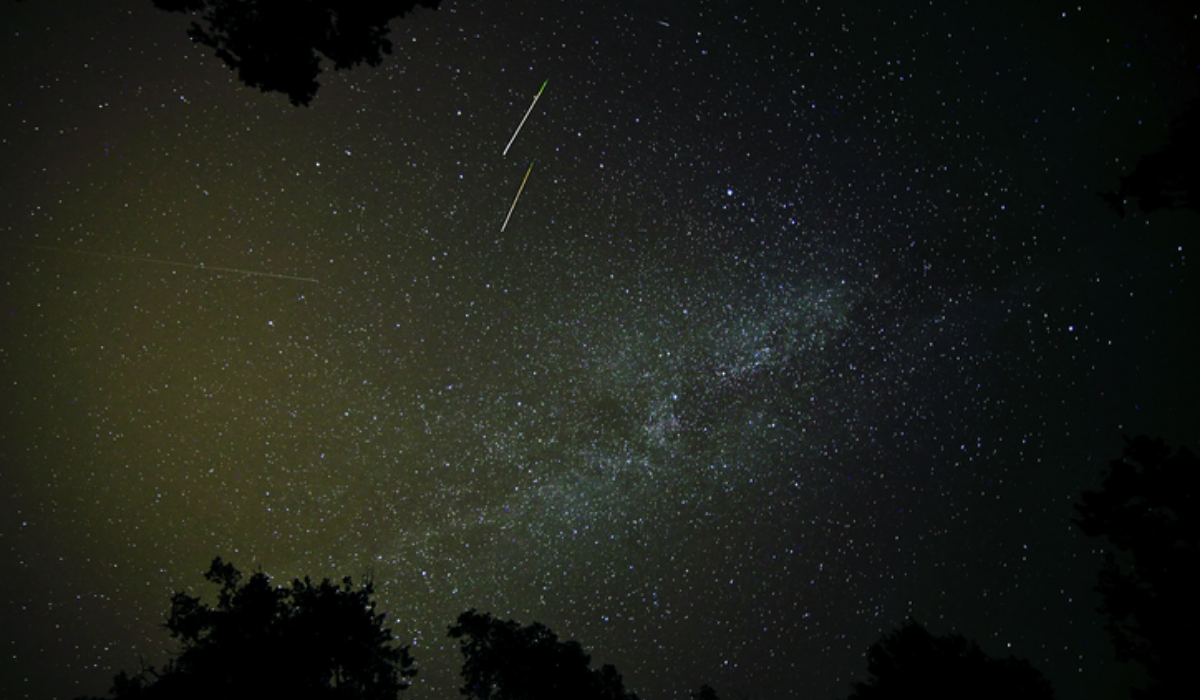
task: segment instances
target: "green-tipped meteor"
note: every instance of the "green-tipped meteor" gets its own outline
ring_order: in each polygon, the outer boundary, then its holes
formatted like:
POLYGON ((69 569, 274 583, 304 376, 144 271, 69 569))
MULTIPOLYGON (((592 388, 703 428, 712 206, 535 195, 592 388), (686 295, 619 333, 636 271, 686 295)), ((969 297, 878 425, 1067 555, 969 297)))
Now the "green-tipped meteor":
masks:
POLYGON ((548 83, 548 79, 547 79, 533 100, 530 107, 527 111, 514 133, 503 152, 503 155, 506 155, 509 149, 515 140, 525 122, 528 118, 545 88, 548 83))
POLYGON ((189 268, 209 272, 221 272, 311 283, 318 283, 317 279, 291 275, 237 268, 215 266, 153 258, 110 253, 102 253, 73 249, 31 244, 18 244, 14 245, 24 248, 60 253, 101 258, 110 260, 115 259, 138 263, 148 263, 166 266, 189 268))
POLYGON ((524 187, 531 173, 534 163, 532 160, 512 205, 502 225, 501 232, 504 231, 510 218, 518 202, 524 187))

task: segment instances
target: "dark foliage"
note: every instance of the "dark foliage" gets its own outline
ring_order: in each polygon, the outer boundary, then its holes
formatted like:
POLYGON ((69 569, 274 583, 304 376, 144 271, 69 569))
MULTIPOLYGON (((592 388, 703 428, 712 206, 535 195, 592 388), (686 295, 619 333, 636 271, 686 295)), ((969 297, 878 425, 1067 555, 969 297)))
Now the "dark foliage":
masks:
POLYGON ((1127 442, 1123 458, 1112 461, 1101 491, 1082 493, 1082 503, 1075 505, 1082 517, 1075 521, 1088 536, 1106 536, 1119 552, 1109 552, 1096 589, 1104 596, 1100 611, 1105 614, 1119 660, 1141 662, 1152 682, 1144 697, 1171 697, 1190 684, 1187 667, 1200 651, 1200 644, 1191 629, 1200 612, 1195 589, 1196 572, 1200 569, 1200 520, 1197 513, 1196 484, 1200 476, 1200 460, 1185 447, 1174 454, 1160 441, 1143 436, 1127 442))
POLYGON ((239 79, 248 86, 286 93, 295 106, 310 104, 318 89, 317 77, 321 71, 320 54, 331 60, 335 69, 347 69, 363 63, 377 67, 382 61, 382 56, 393 51, 388 37, 388 22, 419 7, 437 8, 442 0, 153 0, 156 7, 166 11, 198 13, 202 22, 193 22, 188 34, 192 39, 215 49, 216 55, 238 74, 239 79))
POLYGON ((975 644, 958 635, 935 637, 917 623, 910 620, 872 646, 868 653, 869 683, 856 683, 849 700, 909 700, 913 698, 928 700, 947 700, 968 697, 983 700, 1011 700, 1018 697, 1027 700, 1051 700, 1053 691, 1048 681, 1026 661, 1012 657, 997 659, 989 657, 975 644))
POLYGON ((449 630, 450 638, 461 639, 460 647, 464 657, 462 694, 477 700, 557 700, 563 698, 574 700, 636 700, 636 694, 625 691, 621 675, 610 664, 598 669, 590 669, 590 657, 576 640, 560 642, 557 635, 539 623, 523 627, 513 620, 503 621, 472 609, 462 614, 449 630))
POLYGON ((1125 202, 1135 198, 1140 209, 1147 214, 1160 209, 1188 209, 1200 213, 1200 155, 1200 100, 1192 102, 1182 115, 1172 122, 1168 144, 1159 151, 1142 157, 1133 172, 1120 178, 1120 187, 1115 191, 1098 193, 1119 216, 1126 216, 1125 202))
POLYGON ((347 577, 337 586, 327 579, 316 585, 309 579, 293 581, 291 587, 272 587, 267 576, 258 572, 241 584, 242 574, 217 557, 205 578, 220 586, 217 607, 210 607, 183 592, 176 592, 166 626, 183 650, 159 672, 151 667, 132 677, 122 671, 114 680, 110 695, 117 700, 210 700, 214 698, 233 700, 281 697, 320 700, 394 700, 415 673, 407 647, 393 646, 391 633, 384 625, 385 615, 374 613, 373 586, 369 581, 357 589, 347 577))

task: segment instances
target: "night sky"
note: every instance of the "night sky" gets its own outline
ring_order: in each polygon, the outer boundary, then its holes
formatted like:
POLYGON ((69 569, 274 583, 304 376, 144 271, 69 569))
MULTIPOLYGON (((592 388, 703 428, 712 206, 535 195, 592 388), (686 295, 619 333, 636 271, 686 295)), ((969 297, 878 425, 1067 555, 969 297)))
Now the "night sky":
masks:
POLYGON ((866 677, 865 649, 910 614, 935 633, 960 632, 991 654, 1027 657, 1067 699, 1125 697, 1092 587, 1103 553, 1070 523, 1081 489, 1095 488, 1128 433, 1196 446, 1200 288, 1188 261, 1200 224, 1193 212, 1119 218, 1096 196, 1157 147, 1198 83, 1182 42, 1196 21, 1129 2, 818 2, 450 0, 391 23, 395 52, 380 67, 325 74, 310 108, 242 85, 208 49, 187 39, 188 17, 156 11, 148 0, 1 2, 0 28, 0 697, 63 698, 105 692, 115 671, 162 663, 173 646, 162 626, 173 590, 214 595, 201 576, 215 556, 276 578, 374 576, 381 604, 422 670, 405 699, 457 698, 459 655, 445 628, 468 607, 547 626, 616 666, 645 700, 678 699, 707 682, 727 698, 834 700, 866 677), (549 82, 507 156, 501 154, 542 83, 549 82), (499 229, 530 165, 534 166, 505 231, 499 229))

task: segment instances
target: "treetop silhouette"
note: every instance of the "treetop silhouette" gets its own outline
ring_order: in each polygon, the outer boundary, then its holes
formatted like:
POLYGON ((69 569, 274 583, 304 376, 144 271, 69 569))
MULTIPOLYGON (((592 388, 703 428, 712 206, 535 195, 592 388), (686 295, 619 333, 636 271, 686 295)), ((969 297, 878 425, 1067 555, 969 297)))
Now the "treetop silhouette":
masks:
POLYGON ((889 633, 871 647, 867 654, 869 678, 868 683, 855 683, 855 689, 848 700, 909 700, 914 697, 929 700, 954 700, 965 697, 993 700, 1020 698, 1028 700, 1052 700, 1053 689, 1043 675, 1026 661, 1010 657, 999 659, 989 657, 973 642, 954 634, 936 637, 915 621, 909 619, 900 628, 889 633))
POLYGON ((308 578, 293 581, 290 587, 272 587, 268 577, 259 571, 242 584, 242 573, 217 557, 204 577, 220 587, 215 608, 181 591, 174 594, 166 628, 180 641, 183 650, 160 671, 150 667, 132 677, 122 671, 115 679, 110 694, 115 700, 196 700, 288 697, 321 700, 394 700, 416 672, 406 646, 395 646, 383 614, 376 614, 371 581, 355 587, 348 576, 338 586, 327 579, 316 585, 308 578))
POLYGON ((597 669, 590 668, 590 658, 578 641, 560 641, 557 635, 539 623, 523 626, 513 620, 503 621, 472 609, 459 616, 457 623, 449 628, 449 637, 461 639, 460 648, 464 657, 462 694, 474 700, 557 700, 565 697, 574 700, 636 700, 636 694, 624 690, 622 677, 611 664, 597 669))
POLYGON ((1192 684, 1189 667, 1200 651, 1200 642, 1190 628, 1200 613, 1200 603, 1195 594, 1195 572, 1200 569, 1200 516, 1197 512, 1197 481, 1200 476, 1200 459, 1185 447, 1173 454, 1163 441, 1141 436, 1127 442, 1122 459, 1112 460, 1101 490, 1084 492, 1076 508, 1082 516, 1074 522, 1089 536, 1106 536, 1118 551, 1108 552, 1096 589, 1103 596, 1100 610, 1107 618, 1106 628, 1112 636, 1118 661, 1136 661, 1144 666, 1152 682, 1148 689, 1134 693, 1148 698, 1171 696, 1192 684))

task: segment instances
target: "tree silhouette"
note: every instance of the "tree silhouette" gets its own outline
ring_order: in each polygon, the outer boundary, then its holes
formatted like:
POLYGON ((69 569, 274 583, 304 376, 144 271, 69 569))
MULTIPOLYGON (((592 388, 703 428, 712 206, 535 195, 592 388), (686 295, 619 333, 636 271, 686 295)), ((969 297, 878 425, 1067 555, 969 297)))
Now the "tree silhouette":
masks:
POLYGON ((316 585, 308 578, 293 581, 292 586, 273 588, 265 574, 258 572, 242 584, 242 573, 217 557, 204 577, 220 587, 216 608, 205 605, 197 598, 180 591, 173 595, 171 611, 165 626, 182 645, 182 651, 159 672, 151 666, 133 677, 123 671, 115 678, 110 694, 115 700, 196 700, 218 698, 233 700, 284 697, 317 700, 394 700, 415 673, 407 647, 392 646, 392 634, 384 625, 385 615, 374 613, 373 584, 369 581, 356 589, 348 576, 337 586, 327 579, 316 585))
POLYGON ((449 637, 461 639, 460 648, 464 657, 462 694, 474 700, 557 700, 565 697, 574 700, 636 700, 636 694, 625 691, 621 676, 611 664, 598 669, 590 669, 590 657, 576 640, 560 642, 557 635, 538 622, 525 627, 512 620, 502 621, 472 609, 459 616, 457 623, 449 628, 449 637))
POLYGON ((378 67, 384 54, 392 53, 392 44, 387 37, 389 21, 413 11, 418 6, 437 9, 441 0, 152 0, 157 8, 174 12, 199 13, 204 24, 193 22, 188 33, 192 39, 215 49, 216 55, 230 67, 247 86, 286 93, 295 106, 310 104, 318 89, 317 77, 321 71, 319 53, 332 60, 335 69, 347 69, 363 63, 378 67))
POLYGON ((984 700, 1021 698, 1031 700, 1051 700, 1054 692, 1045 677, 1026 661, 1014 658, 996 659, 989 657, 974 643, 958 635, 935 637, 913 620, 908 620, 898 629, 886 635, 868 651, 869 683, 855 683, 855 691, 849 696, 850 700, 880 700, 920 698, 927 700, 946 700, 970 697, 984 700))
POLYGON ((1200 521, 1197 514, 1196 481, 1200 474, 1200 460, 1185 447, 1173 455, 1163 441, 1141 436, 1131 441, 1127 439, 1123 458, 1112 460, 1101 491, 1084 492, 1076 507, 1082 517, 1075 521, 1088 536, 1106 536, 1120 553, 1108 552, 1096 589, 1104 596, 1100 611, 1108 617, 1106 627, 1113 638, 1118 660, 1141 662, 1152 682, 1149 688, 1134 694, 1148 698, 1172 696, 1191 684, 1187 669, 1200 652, 1200 644, 1191 628, 1200 610, 1195 593, 1195 572, 1200 569, 1200 521))
POLYGON ((1172 122, 1167 145, 1157 152, 1142 156, 1133 172, 1120 178, 1120 187, 1114 191, 1098 193, 1120 217, 1125 217, 1125 205, 1127 200, 1136 199, 1141 210, 1147 214, 1160 209, 1189 209, 1200 214, 1200 168, 1195 167, 1200 161, 1200 100, 1193 100, 1183 114, 1172 122))

